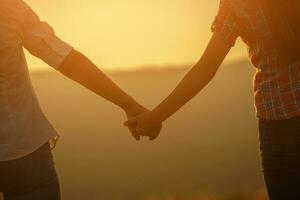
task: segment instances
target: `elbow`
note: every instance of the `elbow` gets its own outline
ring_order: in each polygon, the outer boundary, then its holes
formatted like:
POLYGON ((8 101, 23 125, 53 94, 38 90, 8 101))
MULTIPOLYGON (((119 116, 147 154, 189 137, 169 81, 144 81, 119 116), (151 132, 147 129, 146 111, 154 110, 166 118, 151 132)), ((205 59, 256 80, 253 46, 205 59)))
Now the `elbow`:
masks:
POLYGON ((59 65, 58 71, 68 77, 75 73, 76 70, 77 72, 77 69, 76 69, 79 63, 78 60, 79 60, 78 58, 80 53, 74 50, 65 58, 65 59, 60 66, 59 65))
POLYGON ((213 63, 214 64, 205 65, 208 66, 204 69, 206 72, 207 80, 210 81, 215 77, 217 73, 220 66, 221 65, 217 64, 213 63))
POLYGON ((65 63, 61 65, 58 69, 59 72, 64 75, 68 77, 69 77, 73 74, 74 74, 75 69, 73 68, 75 68, 74 65, 65 64, 65 63))
POLYGON ((210 74, 209 72, 208 79, 210 81, 216 76, 217 72, 217 70, 212 71, 210 74))
POLYGON ((206 68, 202 73, 202 77, 203 75, 206 82, 210 82, 216 75, 217 73, 217 69, 213 68, 209 67, 211 68, 206 68))

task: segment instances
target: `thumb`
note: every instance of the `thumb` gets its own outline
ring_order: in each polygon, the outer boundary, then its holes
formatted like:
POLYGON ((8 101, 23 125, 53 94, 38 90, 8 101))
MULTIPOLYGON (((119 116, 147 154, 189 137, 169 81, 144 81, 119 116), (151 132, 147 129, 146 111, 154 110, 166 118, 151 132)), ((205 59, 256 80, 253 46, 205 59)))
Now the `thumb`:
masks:
POLYGON ((133 126, 136 125, 138 121, 138 117, 134 117, 130 119, 129 119, 122 124, 127 127, 129 126, 133 126))

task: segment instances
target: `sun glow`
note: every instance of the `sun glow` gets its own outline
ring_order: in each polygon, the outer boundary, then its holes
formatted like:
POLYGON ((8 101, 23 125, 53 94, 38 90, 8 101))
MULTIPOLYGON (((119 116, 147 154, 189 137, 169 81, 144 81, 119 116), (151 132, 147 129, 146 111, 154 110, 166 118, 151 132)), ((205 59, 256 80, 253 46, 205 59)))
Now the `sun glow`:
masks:
MULTIPOLYGON (((211 34, 210 29, 210 25, 217 12, 219 0, 166 0, 162 1, 144 0, 91 0, 87 1, 75 0, 54 0, 48 1, 30 0, 25 1, 37 12, 41 19, 52 25, 58 35, 64 40, 85 54, 91 59, 100 67, 110 70, 125 69, 147 66, 169 66, 173 64, 193 63, 197 61, 204 49, 211 34)), ((27 55, 30 68, 34 70, 47 69, 46 65, 37 59, 27 55)), ((231 54, 231 59, 240 57, 245 54, 235 52, 231 54)))

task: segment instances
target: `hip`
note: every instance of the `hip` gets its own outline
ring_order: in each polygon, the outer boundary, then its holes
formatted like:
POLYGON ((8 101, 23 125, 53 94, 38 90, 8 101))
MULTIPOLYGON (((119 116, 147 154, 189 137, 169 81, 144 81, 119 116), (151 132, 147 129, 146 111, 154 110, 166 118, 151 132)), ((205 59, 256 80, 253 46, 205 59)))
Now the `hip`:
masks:
POLYGON ((291 119, 283 120, 271 120, 259 119, 259 130, 260 148, 264 169, 300 169, 300 117, 296 117, 291 119))
POLYGON ((50 182, 57 182, 58 180, 53 159, 52 153, 48 143, 42 145, 39 149, 28 155, 18 159, 9 161, 0 161, 0 192, 9 194, 18 192, 19 193, 23 193, 28 190, 32 190, 42 184, 50 182))

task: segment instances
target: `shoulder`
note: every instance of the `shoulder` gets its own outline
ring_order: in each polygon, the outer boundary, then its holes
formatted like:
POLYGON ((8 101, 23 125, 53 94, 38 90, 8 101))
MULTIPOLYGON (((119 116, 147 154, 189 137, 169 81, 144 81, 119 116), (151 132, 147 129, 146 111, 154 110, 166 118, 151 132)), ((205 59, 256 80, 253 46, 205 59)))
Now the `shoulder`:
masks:
POLYGON ((242 9, 242 8, 247 6, 248 5, 248 1, 246 0, 220 0, 220 5, 226 6, 226 7, 234 9, 242 9))
POLYGON ((30 7, 25 1, 21 0, 0 0, 1 5, 0 7, 1 13, 2 13, 6 16, 13 19, 22 24, 23 23, 26 21, 29 21, 38 18, 38 16, 34 13, 30 7))
POLYGON ((219 5, 220 9, 225 10, 234 10, 239 7, 239 0, 220 0, 219 3, 220 1, 219 5))
POLYGON ((8 11, 12 12, 13 14, 18 13, 24 13, 29 11, 30 10, 31 10, 27 3, 25 1, 21 0, 0 0, 0 2, 2 9, 6 9, 8 11))
POLYGON ((234 14, 238 17, 242 17, 247 13, 253 10, 252 8, 256 5, 254 0, 252 4, 252 0, 220 0, 220 9, 225 11, 226 9, 227 11, 228 12, 234 14))
POLYGON ((220 5, 225 5, 230 6, 234 5, 234 0, 220 0, 220 5))

